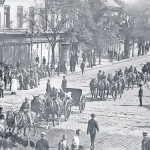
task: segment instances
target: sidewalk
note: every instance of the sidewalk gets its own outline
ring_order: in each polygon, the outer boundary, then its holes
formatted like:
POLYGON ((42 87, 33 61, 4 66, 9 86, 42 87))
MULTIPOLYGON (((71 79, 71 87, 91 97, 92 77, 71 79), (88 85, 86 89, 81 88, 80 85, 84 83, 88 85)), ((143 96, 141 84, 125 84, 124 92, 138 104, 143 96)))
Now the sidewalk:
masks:
MULTIPOLYGON (((145 55, 137 56, 126 59, 119 61, 118 61, 114 59, 113 62, 109 62, 109 59, 101 59, 101 63, 99 66, 99 61, 97 57, 97 62, 95 67, 94 65, 91 69, 91 66, 90 68, 86 67, 88 66, 88 62, 86 62, 86 64, 85 71, 90 70, 101 67, 104 68, 102 67, 110 66, 116 64, 123 63, 121 62, 131 61, 135 59, 137 59, 143 57, 147 57, 145 56, 150 55, 150 52, 145 55)), ((70 72, 70 69, 68 65, 67 71, 68 69, 67 74, 67 75, 75 73, 77 73, 81 72, 80 63, 81 65, 82 59, 83 58, 79 58, 79 63, 76 65, 75 72, 70 72)), ((64 75, 66 74, 60 73, 61 76, 63 74, 64 75)), ((55 73, 55 76, 57 76, 57 73, 55 73)))

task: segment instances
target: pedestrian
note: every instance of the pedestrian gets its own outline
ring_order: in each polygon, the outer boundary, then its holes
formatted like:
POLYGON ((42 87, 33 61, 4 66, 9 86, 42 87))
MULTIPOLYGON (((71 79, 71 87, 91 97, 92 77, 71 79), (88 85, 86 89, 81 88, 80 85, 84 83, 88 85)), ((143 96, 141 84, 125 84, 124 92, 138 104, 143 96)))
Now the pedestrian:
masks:
POLYGON ((77 52, 76 50, 75 55, 76 64, 78 64, 78 57, 79 57, 77 53, 77 52))
POLYGON ((46 90, 47 94, 50 94, 51 90, 50 81, 50 79, 47 80, 46 90))
POLYGON ((11 86, 11 95, 15 94, 16 96, 17 90, 17 80, 15 76, 16 75, 12 75, 11 86))
POLYGON ((69 147, 67 145, 67 136, 65 135, 63 135, 62 139, 58 144, 58 150, 69 150, 69 147))
POLYGON ((49 78, 50 76, 50 70, 49 63, 47 63, 46 69, 48 73, 49 78))
POLYGON ((65 77, 66 76, 63 76, 62 85, 61 86, 64 91, 65 91, 65 90, 67 86, 67 81, 65 77))
POLYGON ((39 56, 37 55, 35 59, 36 63, 39 64, 39 56))
POLYGON ((143 92, 142 84, 139 84, 140 87, 138 95, 140 103, 140 105, 138 106, 142 106, 142 102, 143 92))
POLYGON ((79 139, 81 132, 81 130, 79 129, 76 130, 76 134, 73 138, 72 143, 72 150, 78 150, 80 145, 80 140, 79 139))
POLYGON ((4 77, 5 89, 7 88, 7 72, 6 74, 5 72, 4 77))
POLYGON ((0 97, 4 97, 3 93, 5 84, 2 78, 0 78, 0 97))
POLYGON ((83 74, 85 67, 85 63, 83 61, 80 66, 82 73, 83 74))
POLYGON ((99 133, 99 129, 97 121, 95 119, 95 114, 93 113, 91 114, 91 118, 88 122, 87 132, 87 136, 90 132, 91 145, 91 149, 94 150, 94 144, 96 136, 96 132, 98 131, 99 133))
POLYGON ((19 78, 19 80, 20 90, 24 89, 23 77, 22 73, 20 73, 19 78))
POLYGON ((44 138, 46 134, 44 133, 46 132, 41 132, 41 139, 36 142, 36 144, 35 149, 38 150, 49 150, 49 145, 48 141, 44 138))
POLYGON ((43 61, 44 67, 46 63, 46 59, 44 55, 43 57, 43 61))
POLYGON ((150 140, 147 136, 147 133, 145 132, 143 132, 143 135, 142 146, 141 145, 142 150, 150 150, 150 140))

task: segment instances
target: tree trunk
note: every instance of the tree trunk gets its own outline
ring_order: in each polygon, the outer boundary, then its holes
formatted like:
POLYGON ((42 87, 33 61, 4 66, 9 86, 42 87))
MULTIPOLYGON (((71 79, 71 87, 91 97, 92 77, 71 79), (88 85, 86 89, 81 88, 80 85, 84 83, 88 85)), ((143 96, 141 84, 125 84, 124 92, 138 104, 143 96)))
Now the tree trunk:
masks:
POLYGON ((133 38, 132 45, 132 57, 134 57, 134 50, 135 46, 134 48, 135 44, 134 40, 133 38))
POLYGON ((125 58, 129 58, 129 39, 130 38, 126 37, 125 42, 125 46, 124 50, 125 54, 125 58))
POLYGON ((51 63, 54 64, 55 64, 55 44, 53 44, 52 47, 52 59, 51 63))

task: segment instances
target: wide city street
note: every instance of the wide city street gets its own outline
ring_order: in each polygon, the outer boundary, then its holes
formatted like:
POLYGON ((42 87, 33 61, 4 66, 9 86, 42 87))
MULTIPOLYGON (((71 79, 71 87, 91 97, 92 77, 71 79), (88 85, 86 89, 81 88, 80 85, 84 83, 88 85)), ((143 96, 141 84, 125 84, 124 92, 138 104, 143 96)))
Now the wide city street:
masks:
MULTIPOLYGON (((124 70, 125 67, 132 65, 140 70, 142 65, 150 60, 150 56, 149 55, 136 58, 123 61, 124 62, 112 63, 101 66, 97 66, 91 69, 86 70, 83 75, 79 72, 74 73, 66 75, 66 78, 68 82, 68 87, 75 88, 81 88, 87 100, 85 109, 82 114, 79 112, 79 108, 73 107, 71 115, 68 121, 64 121, 63 115, 62 117, 60 125, 52 126, 52 122, 50 128, 46 130, 46 123, 39 127, 38 127, 36 136, 33 136, 30 138, 36 142, 40 137, 40 131, 46 131, 46 137, 49 141, 50 147, 51 150, 57 150, 58 142, 60 141, 63 134, 68 134, 68 142, 70 145, 76 129, 81 129, 82 133, 80 139, 80 144, 83 145, 86 150, 90 150, 90 138, 86 135, 87 123, 90 118, 91 113, 96 113, 96 119, 98 122, 100 130, 97 134, 95 150, 140 150, 141 148, 142 132, 145 131, 150 133, 150 92, 149 83, 142 88, 144 89, 143 106, 141 107, 137 105, 139 105, 138 94, 139 87, 135 86, 133 90, 129 88, 129 90, 125 89, 124 93, 121 99, 117 98, 115 102, 110 95, 107 99, 102 101, 98 99, 92 100, 89 88, 89 83, 91 79, 96 77, 98 70, 106 71, 104 72, 109 73, 113 73, 120 68, 124 70)), ((45 93, 46 84, 47 80, 43 79, 41 82, 39 87, 34 89, 28 90, 18 91, 16 95, 10 95, 9 91, 5 93, 5 97, 0 99, 0 105, 6 110, 12 109, 14 110, 18 110, 23 101, 25 97, 29 98, 31 100, 33 95, 40 95, 41 99, 45 93)), ((60 88, 63 74, 62 73, 59 77, 57 76, 50 78, 52 87, 60 88)), ((14 148, 14 150, 23 150, 25 149, 19 146, 14 148)))

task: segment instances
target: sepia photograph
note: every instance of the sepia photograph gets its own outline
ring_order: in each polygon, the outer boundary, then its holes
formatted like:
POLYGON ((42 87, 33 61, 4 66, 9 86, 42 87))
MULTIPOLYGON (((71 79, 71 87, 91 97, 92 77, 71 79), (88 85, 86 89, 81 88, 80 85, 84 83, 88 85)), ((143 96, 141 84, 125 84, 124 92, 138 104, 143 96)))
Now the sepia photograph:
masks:
POLYGON ((150 150, 150 0, 0 0, 0 150, 150 150))

